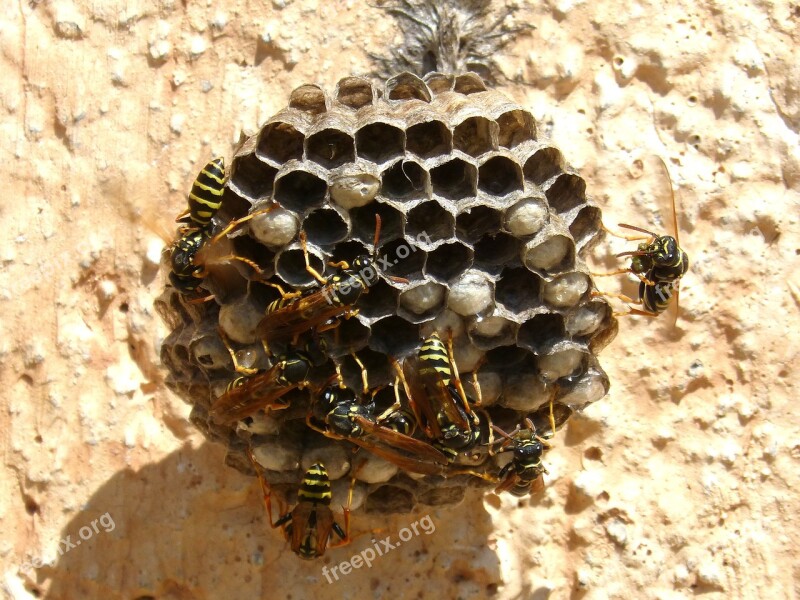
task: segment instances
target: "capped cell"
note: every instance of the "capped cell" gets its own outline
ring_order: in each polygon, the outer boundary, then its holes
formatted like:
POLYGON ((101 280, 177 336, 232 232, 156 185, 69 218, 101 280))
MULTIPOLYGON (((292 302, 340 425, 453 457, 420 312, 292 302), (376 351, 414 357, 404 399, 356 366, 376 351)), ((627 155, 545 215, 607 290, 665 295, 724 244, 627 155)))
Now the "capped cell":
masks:
POLYGON ((407 310, 415 315, 422 315, 443 307, 446 290, 445 286, 434 282, 429 281, 408 288, 400 294, 400 305, 407 310))
POLYGON ((448 297, 448 308, 463 316, 471 316, 483 313, 493 306, 493 290, 492 285, 487 276, 479 270, 470 269, 451 285, 448 297))
POLYGON ((340 103, 353 109, 358 109, 373 104, 376 98, 376 92, 369 80, 359 77, 348 77, 340 80, 337 84, 334 94, 334 96, 340 103))
POLYGON ((547 203, 544 198, 534 197, 529 197, 522 199, 506 210, 504 217, 504 227, 513 234, 520 237, 536 234, 546 225, 549 219, 549 211, 547 203))
POLYGON ((575 306, 587 292, 590 286, 590 280, 587 274, 579 272, 571 272, 558 277, 544 285, 543 292, 543 297, 544 301, 555 307, 564 308, 575 306))
POLYGON ((530 269, 548 273, 559 272, 573 267, 575 259, 574 252, 574 244, 571 238, 550 232, 540 232, 546 235, 537 235, 534 239, 527 242, 522 249, 521 255, 523 263, 530 269))
POLYGON ((365 172, 353 171, 335 175, 331 177, 330 194, 332 201, 345 209, 350 209, 367 205, 373 201, 379 192, 381 181, 378 175, 365 172))
POLYGON ((325 92, 319 86, 312 84, 306 84, 294 89, 291 93, 289 99, 289 107, 297 109, 312 115, 318 115, 327 111, 327 100, 325 92))
POLYGON ((263 244, 272 248, 283 246, 291 242, 299 230, 299 221, 296 214, 280 206, 276 206, 273 210, 258 215, 252 218, 249 224, 250 235, 263 244))

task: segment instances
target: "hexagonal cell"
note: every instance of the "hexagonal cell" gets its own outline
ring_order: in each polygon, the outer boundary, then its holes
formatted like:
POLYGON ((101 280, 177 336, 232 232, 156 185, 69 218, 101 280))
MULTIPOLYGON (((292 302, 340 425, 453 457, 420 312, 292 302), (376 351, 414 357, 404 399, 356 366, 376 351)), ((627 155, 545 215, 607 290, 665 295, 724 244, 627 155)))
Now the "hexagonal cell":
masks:
POLYGON ((482 78, 473 73, 467 73, 456 76, 454 84, 454 91, 466 95, 487 91, 487 88, 482 78))
POLYGON ((587 351, 574 347, 553 352, 540 356, 538 361, 539 375, 542 380, 546 382, 553 383, 563 377, 576 377, 583 373, 585 369, 585 362, 587 355, 587 351))
POLYGON ((534 118, 529 112, 520 109, 506 112, 499 116, 496 120, 499 127, 499 142, 500 146, 511 149, 524 142, 536 139, 536 124, 534 118))
POLYGON ((256 269, 250 264, 246 264, 241 261, 231 261, 230 264, 238 269, 242 276, 248 279, 253 279, 272 276, 274 253, 255 239, 248 236, 243 236, 231 239, 232 245, 230 252, 231 255, 244 258, 257 265, 260 269, 256 269))
POLYGON ((507 157, 501 156, 497 156, 489 159, 479 167, 478 182, 478 188, 487 193, 494 196, 503 196, 516 191, 521 191, 523 188, 523 181, 522 172, 518 164, 507 157))
POLYGON ((337 244, 333 250, 330 259, 332 262, 345 261, 351 264, 357 256, 370 255, 370 250, 358 240, 351 240, 337 244))
POLYGON ((403 130, 386 123, 377 122, 364 126, 356 132, 356 147, 358 156, 367 160, 380 164, 404 154, 405 135, 403 130))
POLYGON ((566 318, 566 329, 570 336, 577 337, 590 336, 600 329, 603 324, 611 315, 611 308, 606 301, 599 300, 588 302, 568 314, 566 318))
POLYGON ((429 252, 424 271, 426 275, 438 281, 446 283, 455 277, 459 276, 472 266, 473 260, 473 253, 471 249, 458 242, 443 244, 436 249, 429 252))
POLYGON ((564 161, 562 155, 556 148, 550 147, 546 147, 539 150, 526 161, 523 171, 526 178, 540 185, 563 170, 564 161))
MULTIPOLYGON (((375 351, 367 347, 354 353, 366 370, 368 380, 368 384, 371 389, 394 381, 395 372, 390 364, 386 355, 375 351)), ((351 356, 343 358, 342 368, 346 381, 352 380, 355 386, 354 389, 360 389, 361 381, 361 369, 356 363, 351 356)))
POLYGON ((501 224, 501 213, 495 209, 485 206, 475 206, 458 214, 456 221, 456 233, 459 238, 471 244, 476 242, 485 236, 496 233, 500 230, 501 224))
POLYGON ((417 99, 426 102, 430 102, 432 97, 431 93, 424 81, 415 75, 407 72, 398 75, 388 80, 385 86, 385 95, 388 100, 404 100, 417 99))
POLYGON ((276 180, 274 197, 276 201, 284 207, 298 213, 302 213, 306 210, 321 207, 325 200, 327 185, 325 181, 313 174, 302 170, 295 170, 281 176, 276 180))
POLYGON ((381 224, 379 246, 402 237, 403 233, 403 216, 401 212, 389 205, 381 202, 375 202, 349 211, 352 224, 352 237, 369 246, 373 244, 376 226, 376 213, 381 219, 381 224))
POLYGON ((512 313, 517 313, 532 309, 540 305, 540 294, 542 283, 541 278, 524 268, 505 269, 497 281, 495 295, 497 302, 512 313))
POLYGON ((343 208, 348 209, 364 206, 372 202, 378 194, 381 183, 380 178, 375 174, 363 172, 359 166, 354 165, 343 172, 331 176, 330 192, 331 200, 343 208))
POLYGON ((489 151, 497 148, 496 142, 498 125, 494 122, 484 117, 471 117, 466 119, 454 128, 453 135, 453 142, 454 148, 474 157, 477 157, 489 151))
POLYGON ((561 213, 566 212, 584 202, 585 202, 585 191, 586 185, 584 180, 576 175, 565 173, 558 177, 554 183, 552 183, 545 193, 551 207, 561 213))
MULTIPOLYGON (((242 195, 240 190, 229 185, 223 189, 222 205, 215 216, 212 220, 212 224, 217 222, 224 223, 243 217, 249 213, 252 206, 260 201, 257 199, 248 200, 242 195)), ((267 196, 270 196, 268 191, 267 196)))
POLYGON ((376 319, 388 316, 394 314, 397 307, 399 291, 391 286, 383 280, 380 280, 369 288, 368 293, 362 295, 357 305, 361 315, 371 319, 376 319))
POLYGON ((276 204, 273 210, 253 217, 249 224, 249 233, 258 241, 270 247, 276 247, 285 245, 291 242, 297 234, 300 225, 296 214, 276 204))
POLYGON ((439 94, 443 92, 452 90, 454 83, 455 76, 436 72, 428 72, 423 78, 431 91, 435 94, 439 94))
POLYGON ((476 347, 483 350, 487 350, 514 343, 517 329, 517 324, 502 317, 498 316, 489 316, 484 318, 478 318, 473 320, 468 324, 467 329, 468 334, 471 341, 476 347))
POLYGON ((417 155, 422 158, 429 158, 446 154, 451 151, 452 145, 452 135, 445 123, 438 121, 429 121, 416 124, 408 128, 406 134, 406 150, 417 155))
POLYGON ((429 178, 427 171, 417 163, 412 161, 400 160, 395 163, 382 174, 382 183, 381 194, 389 199, 408 200, 414 200, 428 197, 430 189, 429 178))
POLYGON ((369 494, 365 502, 364 509, 366 513, 410 513, 414 508, 416 504, 416 500, 411 492, 393 485, 383 485, 369 494))
POLYGON ((523 372, 515 372, 508 375, 503 388, 503 395, 500 401, 503 406, 519 411, 529 412, 537 409, 552 398, 554 391, 553 387, 548 387, 535 373, 523 372))
POLYGON ((574 267, 575 257, 575 250, 573 240, 563 235, 549 235, 547 236, 538 236, 526 244, 522 251, 522 261, 530 269, 545 272, 559 272, 574 267))
POLYGON ((575 240, 576 249, 580 252, 597 237, 602 236, 601 210, 598 207, 587 205, 580 210, 568 229, 575 240))
POLYGON ((474 166, 460 159, 454 159, 430 170, 430 175, 433 192, 444 198, 451 200, 458 200, 475 196, 477 192, 476 186, 477 170, 474 166))
POLYGON ((558 308, 564 308, 574 306, 580 301, 590 288, 590 278, 586 274, 579 272, 572 272, 561 276, 545 284, 543 290, 543 297, 544 301, 558 308))
POLYGON ((385 270, 385 274, 397 277, 412 279, 418 277, 422 274, 426 259, 426 252, 416 247, 411 245, 405 239, 398 239, 381 247, 381 256, 388 260, 391 266, 385 270))
POLYGON ((316 115, 326 112, 327 108, 326 103, 326 94, 319 86, 312 84, 305 84, 292 91, 289 98, 289 107, 298 109, 309 114, 316 115))
POLYGON ((326 168, 331 169, 353 161, 355 156, 354 140, 347 133, 333 128, 328 128, 315 133, 308 137, 306 150, 308 159, 317 163, 326 168))
POLYGON ((510 372, 522 372, 535 373, 535 358, 531 352, 523 348, 511 345, 494 348, 485 353, 486 359, 481 371, 501 373, 504 374, 510 372))
POLYGON ((430 506, 440 506, 444 504, 456 504, 461 502, 465 496, 466 488, 459 486, 450 486, 446 487, 434 487, 421 491, 417 496, 417 503, 430 506))
POLYGON ((341 103, 351 108, 356 109, 372 104, 375 100, 375 91, 370 82, 366 79, 358 77, 348 77, 338 81, 334 94, 335 98, 341 103))
POLYGON ((607 394, 609 387, 609 379, 594 357, 590 357, 589 364, 585 372, 581 376, 573 378, 566 378, 559 382, 557 397, 558 401, 575 411, 581 410, 590 404, 600 399, 607 394))
POLYGON ((492 284, 484 273, 475 269, 470 269, 451 285, 448 296, 447 306, 453 311, 463 316, 474 316, 490 310, 493 306, 493 293, 492 284))
POLYGON ((455 217, 435 201, 428 201, 420 204, 413 208, 407 215, 406 231, 408 235, 427 240, 434 241, 453 238, 455 230, 455 217))
POLYGON ((255 154, 249 154, 238 158, 234 163, 231 177, 228 184, 234 191, 254 201, 269 197, 272 193, 277 170, 258 159, 255 154))
POLYGON ((266 126, 261 131, 257 148, 257 153, 280 164, 293 159, 302 159, 305 136, 291 124, 282 122, 275 122, 266 126))
POLYGON ((435 315, 443 308, 446 289, 443 285, 433 282, 426 282, 419 285, 406 289, 401 293, 399 301, 401 307, 413 315, 413 320, 417 320, 421 317, 428 318, 435 315))
POLYGON ((356 318, 352 317, 348 319, 342 319, 337 327, 327 330, 321 334, 327 343, 327 353, 332 358, 337 358, 362 349, 366 346, 370 337, 370 328, 366 326, 356 318))
POLYGON ((504 218, 504 227, 513 234, 517 236, 526 236, 538 233, 545 225, 548 221, 549 217, 549 211, 547 203, 544 198, 539 198, 531 197, 522 199, 505 211, 504 218))
POLYGON ((231 303, 223 305, 219 312, 219 326, 230 340, 243 344, 250 344, 258 341, 255 331, 256 327, 263 317, 265 307, 250 297, 244 296, 231 303))
POLYGON ((518 239, 504 232, 500 232, 496 234, 487 236, 474 245, 474 261, 476 266, 485 267, 492 267, 500 265, 510 266, 511 264, 516 263, 519 255, 520 243, 518 239))
POLYGON ((303 224, 303 228, 309 241, 318 246, 328 246, 340 242, 348 237, 348 224, 342 214, 332 208, 323 207, 315 210, 307 216, 303 224))
POLYGON ((372 326, 372 333, 369 344, 370 349, 398 358, 404 357, 415 351, 419 343, 417 329, 402 318, 395 316, 390 316, 377 321, 372 326))
POLYGON ((191 341, 189 350, 194 361, 205 369, 210 370, 229 368, 232 364, 231 358, 218 333, 215 331, 191 341))
MULTIPOLYGON (((295 244, 278 254, 276 258, 276 273, 283 281, 292 286, 299 286, 306 287, 316 283, 316 279, 307 272, 304 256, 301 248, 295 244)), ((324 273, 325 267, 325 263, 323 259, 311 246, 309 249, 309 261, 312 267, 320 273, 324 273)))

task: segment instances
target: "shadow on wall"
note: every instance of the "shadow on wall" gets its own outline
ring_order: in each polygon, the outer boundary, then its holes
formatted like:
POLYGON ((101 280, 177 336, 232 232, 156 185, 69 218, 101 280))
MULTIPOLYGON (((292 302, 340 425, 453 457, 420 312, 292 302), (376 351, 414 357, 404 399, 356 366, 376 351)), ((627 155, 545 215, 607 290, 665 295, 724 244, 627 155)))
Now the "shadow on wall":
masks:
POLYGON ((64 528, 54 562, 29 571, 44 598, 53 600, 84 598, 139 600, 290 597, 336 598, 398 595, 405 597, 484 597, 492 595, 501 583, 498 558, 486 543, 493 526, 478 492, 469 493, 461 506, 435 510, 422 507, 411 514, 380 518, 355 512, 351 524, 354 535, 380 527, 380 532, 358 536, 349 546, 330 549, 322 559, 304 562, 292 553, 280 530, 269 529, 258 483, 223 465, 224 449, 209 443, 195 449, 187 447, 137 472, 127 470, 117 473, 93 495, 82 511, 64 528))

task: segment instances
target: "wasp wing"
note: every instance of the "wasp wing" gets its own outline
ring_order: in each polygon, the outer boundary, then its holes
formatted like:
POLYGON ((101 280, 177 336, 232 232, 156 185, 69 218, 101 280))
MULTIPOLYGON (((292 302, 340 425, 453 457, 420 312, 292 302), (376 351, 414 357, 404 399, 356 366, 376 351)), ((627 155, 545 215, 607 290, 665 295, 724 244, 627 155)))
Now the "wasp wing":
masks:
POLYGON ((334 304, 331 297, 327 293, 327 287, 314 292, 265 315, 259 323, 256 329, 258 337, 273 341, 280 341, 288 339, 317 327, 329 320, 340 317, 350 310, 350 306, 334 304))
POLYGON ((300 384, 286 386, 279 383, 278 378, 283 365, 279 363, 268 370, 246 379, 242 384, 227 391, 214 402, 209 412, 213 420, 220 424, 228 424, 246 418, 261 409, 270 409, 277 410, 287 408, 289 404, 275 403, 278 399, 293 389, 297 388, 300 384))

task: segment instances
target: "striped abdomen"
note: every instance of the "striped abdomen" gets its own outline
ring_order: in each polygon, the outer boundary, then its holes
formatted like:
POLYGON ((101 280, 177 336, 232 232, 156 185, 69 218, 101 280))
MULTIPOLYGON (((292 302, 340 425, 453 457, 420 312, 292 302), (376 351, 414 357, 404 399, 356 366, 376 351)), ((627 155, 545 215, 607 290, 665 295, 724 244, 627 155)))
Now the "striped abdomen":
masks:
POLYGON ((202 228, 207 226, 221 205, 226 180, 224 158, 218 157, 206 164, 194 181, 188 197, 189 208, 191 221, 197 226, 202 228))
POLYGON ((425 376, 436 374, 436 376, 443 386, 447 386, 451 383, 452 377, 452 371, 447 350, 445 345, 436 333, 434 333, 424 341, 419 351, 419 369, 420 375, 425 376))
POLYGON ((322 463, 314 463, 308 470, 304 476, 298 492, 298 502, 309 502, 313 504, 330 505, 332 495, 330 481, 326 469, 322 463))

